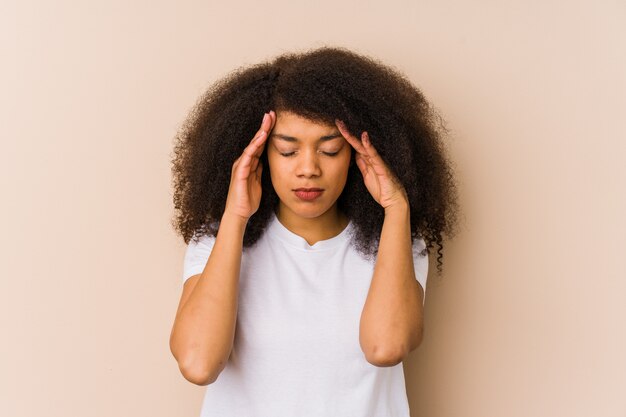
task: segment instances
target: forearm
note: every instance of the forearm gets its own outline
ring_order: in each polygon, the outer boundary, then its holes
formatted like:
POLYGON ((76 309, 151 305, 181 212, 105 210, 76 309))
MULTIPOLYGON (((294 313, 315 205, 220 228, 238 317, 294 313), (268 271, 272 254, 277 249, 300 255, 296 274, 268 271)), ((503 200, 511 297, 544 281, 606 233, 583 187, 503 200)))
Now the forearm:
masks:
POLYGON ((421 340, 422 306, 419 289, 414 270, 410 229, 410 212, 408 204, 391 207, 386 210, 374 272, 360 321, 360 345, 369 362, 375 362, 381 366, 390 366, 399 363, 421 340))
POLYGON ((220 223, 220 228, 210 256, 204 269, 193 290, 177 316, 172 334, 172 348, 181 368, 197 379, 215 379, 224 367, 232 351, 238 305, 239 280, 243 240, 246 224, 237 218, 224 216, 220 223))

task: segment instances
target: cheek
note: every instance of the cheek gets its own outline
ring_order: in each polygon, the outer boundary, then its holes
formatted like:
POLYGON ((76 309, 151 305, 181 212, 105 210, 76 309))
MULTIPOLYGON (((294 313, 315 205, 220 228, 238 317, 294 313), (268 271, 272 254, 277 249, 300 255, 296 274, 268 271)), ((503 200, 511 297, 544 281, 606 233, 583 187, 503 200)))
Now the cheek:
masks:
POLYGON ((283 163, 280 156, 275 152, 270 152, 272 153, 268 153, 267 157, 270 170, 277 173, 281 171, 281 168, 284 168, 283 163))
POLYGON ((339 188, 343 188, 347 179, 348 174, 350 167, 351 157, 349 153, 347 156, 344 156, 340 159, 336 161, 332 168, 332 176, 337 180, 333 183, 339 188))
POLYGON ((355 162, 353 153, 349 150, 343 155, 342 162, 342 171, 348 172, 347 171, 349 170, 350 166, 354 164, 355 162))

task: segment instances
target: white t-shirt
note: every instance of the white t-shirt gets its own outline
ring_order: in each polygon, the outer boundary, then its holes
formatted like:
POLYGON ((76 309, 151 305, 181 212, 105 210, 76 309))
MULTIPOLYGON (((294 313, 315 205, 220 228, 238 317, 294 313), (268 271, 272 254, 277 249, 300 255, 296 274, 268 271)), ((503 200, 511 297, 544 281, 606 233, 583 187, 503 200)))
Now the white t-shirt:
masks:
MULTIPOLYGON (((200 417, 410 417, 402 363, 389 367, 377 367, 366 360, 359 343, 359 321, 373 274, 374 263, 365 259, 350 244, 349 234, 353 228, 352 222, 338 235, 311 245, 303 238, 287 229, 274 214, 267 228, 256 244, 242 252, 237 319, 233 351, 229 361, 214 383, 207 385, 200 417)), ((184 260, 183 282, 192 275, 202 273, 216 238, 204 234, 198 243, 189 241, 184 260)), ((422 239, 415 239, 413 253, 416 278, 425 291, 429 257, 417 254, 426 246, 422 239)))

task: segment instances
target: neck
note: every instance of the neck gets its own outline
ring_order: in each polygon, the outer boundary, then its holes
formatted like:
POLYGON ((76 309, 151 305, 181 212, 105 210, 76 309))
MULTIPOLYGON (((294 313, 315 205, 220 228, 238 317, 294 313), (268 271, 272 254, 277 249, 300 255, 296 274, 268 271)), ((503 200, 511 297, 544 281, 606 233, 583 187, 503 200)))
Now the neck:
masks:
POLYGON ((302 237, 311 245, 321 240, 329 239, 341 233, 349 223, 349 218, 337 208, 336 204, 326 212, 319 216, 310 218, 304 217, 298 215, 281 204, 279 204, 276 210, 276 215, 281 224, 294 233, 302 237))

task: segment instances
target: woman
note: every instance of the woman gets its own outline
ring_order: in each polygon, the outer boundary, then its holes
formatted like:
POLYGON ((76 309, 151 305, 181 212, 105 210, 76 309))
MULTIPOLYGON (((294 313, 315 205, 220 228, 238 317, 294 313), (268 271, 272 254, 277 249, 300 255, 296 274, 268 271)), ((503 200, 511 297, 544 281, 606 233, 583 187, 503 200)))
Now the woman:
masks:
POLYGON ((325 47, 303 53, 287 53, 270 61, 235 71, 210 88, 199 101, 178 136, 173 167, 175 182, 174 205, 180 212, 175 224, 188 245, 184 260, 183 287, 169 345, 184 377, 197 385, 207 385, 201 416, 410 416, 401 361, 421 343, 428 254, 434 243, 439 245, 438 269, 441 273, 442 234, 453 232, 456 209, 456 189, 432 110, 420 92, 404 76, 378 62, 345 49, 325 47))

